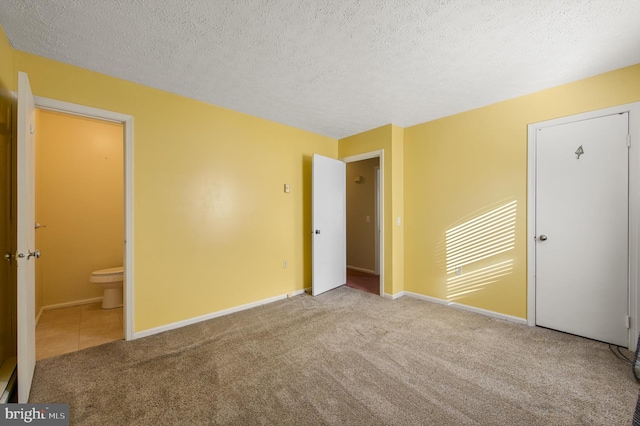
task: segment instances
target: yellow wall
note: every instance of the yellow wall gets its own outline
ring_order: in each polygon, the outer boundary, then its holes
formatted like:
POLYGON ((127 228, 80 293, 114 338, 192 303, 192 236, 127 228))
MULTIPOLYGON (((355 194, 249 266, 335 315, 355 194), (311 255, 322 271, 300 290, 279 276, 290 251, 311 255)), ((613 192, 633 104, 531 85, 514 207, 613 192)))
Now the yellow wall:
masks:
MULTIPOLYGON (((2 253, 11 250, 13 237, 11 230, 11 169, 12 101, 11 91, 14 85, 13 76, 13 51, 1 27, 0 29, 0 243, 2 248, 2 253)), ((0 365, 8 357, 16 354, 16 331, 15 327, 16 303, 15 285, 11 285, 15 280, 15 269, 2 260, 0 264, 0 365)))
POLYGON ((89 71, 15 50, 15 72, 24 71, 29 75, 34 95, 130 114, 134 117, 134 208, 135 266, 134 325, 136 332, 302 289, 311 284, 311 154, 316 153, 335 158, 337 154, 337 141, 333 139, 89 71), (291 193, 283 193, 283 183, 291 184, 291 193), (285 258, 289 266, 283 269, 285 258))
POLYGON ((405 290, 443 299, 454 299, 456 302, 521 318, 526 318, 526 239, 527 167, 527 124, 633 102, 640 101, 640 64, 597 76, 405 129, 404 178, 406 221, 405 250, 405 290), (516 203, 515 247, 507 252, 464 267, 462 273, 467 274, 481 268, 491 268, 499 263, 512 266, 492 282, 467 281, 467 290, 476 290, 465 294, 450 291, 447 284, 452 282, 452 274, 446 272, 446 231, 484 213, 509 203, 516 203))
POLYGON ((446 230, 505 203, 516 202, 515 247, 508 254, 511 271, 491 284, 455 299, 459 302, 519 317, 526 317, 526 127, 529 123, 640 100, 640 65, 631 67, 406 129, 391 124, 338 141, 296 129, 10 49, 0 43, 0 56, 14 62, 13 73, 0 69, 3 84, 15 84, 11 76, 21 70, 29 74, 34 94, 132 115, 135 120, 134 176, 135 252, 135 331, 140 331, 308 287, 311 281, 311 153, 337 158, 385 149, 385 243, 384 252, 385 292, 393 295, 405 290, 442 298, 448 297, 443 266, 446 230), (292 193, 283 193, 282 184, 291 183, 292 193), (286 258, 289 268, 281 268, 286 258))
POLYGON ((377 230, 375 218, 376 206, 376 170, 379 164, 379 158, 375 158, 346 164, 346 189, 347 207, 346 211, 347 227, 347 266, 374 272, 376 269, 376 250, 375 239, 377 230), (361 178, 359 182, 354 181, 357 175, 361 178))
POLYGON ((75 302, 102 296, 102 288, 88 282, 91 271, 123 265, 124 229, 124 189, 123 124, 114 123, 38 109, 36 113, 37 138, 36 143, 36 221, 46 226, 36 229, 36 244, 42 254, 36 265, 41 271, 43 306, 75 302))
POLYGON ((404 290, 402 249, 403 243, 403 226, 397 226, 396 221, 397 216, 403 218, 403 190, 402 186, 403 176, 403 129, 393 125, 388 125, 339 140, 339 157, 341 158, 379 150, 384 150, 384 239, 384 291, 388 294, 395 294, 404 290))

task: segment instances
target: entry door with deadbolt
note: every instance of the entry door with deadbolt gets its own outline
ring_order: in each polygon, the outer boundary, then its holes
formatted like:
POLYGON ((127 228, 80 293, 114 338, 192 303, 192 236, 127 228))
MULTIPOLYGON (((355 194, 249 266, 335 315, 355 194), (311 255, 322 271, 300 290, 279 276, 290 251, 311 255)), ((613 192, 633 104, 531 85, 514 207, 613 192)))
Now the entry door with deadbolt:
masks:
POLYGON ((536 136, 536 324, 542 326, 626 347, 628 343, 627 317, 628 313, 628 114, 624 113, 538 129, 536 136))

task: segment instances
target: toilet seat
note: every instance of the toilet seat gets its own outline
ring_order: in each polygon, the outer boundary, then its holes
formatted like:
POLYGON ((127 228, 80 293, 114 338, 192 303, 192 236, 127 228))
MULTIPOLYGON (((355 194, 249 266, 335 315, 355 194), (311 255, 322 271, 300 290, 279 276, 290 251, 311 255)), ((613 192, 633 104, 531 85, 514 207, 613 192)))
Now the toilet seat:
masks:
POLYGON ((118 282, 123 280, 123 275, 124 267, 118 267, 110 268, 99 270, 92 272, 91 276, 89 281, 93 283, 103 283, 118 282))

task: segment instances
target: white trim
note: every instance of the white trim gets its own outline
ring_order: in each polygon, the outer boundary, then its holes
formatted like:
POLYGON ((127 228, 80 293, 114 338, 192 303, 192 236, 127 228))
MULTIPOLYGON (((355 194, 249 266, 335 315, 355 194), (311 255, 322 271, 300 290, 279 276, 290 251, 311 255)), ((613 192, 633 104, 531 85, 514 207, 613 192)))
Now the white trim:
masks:
POLYGON ((101 302, 103 298, 101 297, 96 297, 94 298, 86 299, 73 301, 55 304, 44 306, 41 308, 41 312, 48 310, 75 306, 93 303, 101 302))
POLYGON ((9 382, 6 386, 6 387, 4 391, 0 397, 0 404, 3 404, 8 403, 9 399, 14 392, 14 390, 16 386, 17 374, 17 368, 14 373, 11 377, 9 382))
POLYGON ((284 294, 234 307, 180 321, 134 333, 134 339, 145 337, 195 324, 201 322, 238 312, 279 301, 305 292, 305 290, 298 290, 288 294, 284 294))
POLYGON ((13 356, 6 359, 0 367, 0 404, 4 404, 8 402, 9 397, 12 392, 15 382, 16 374, 17 358, 13 356))
POLYGON ((305 293, 305 291, 303 288, 302 290, 298 290, 291 292, 286 295, 287 298, 291 298, 305 293))
POLYGON ((116 112, 85 106, 48 98, 34 96, 36 107, 80 116, 115 122, 122 123, 124 128, 124 162, 125 184, 125 241, 123 293, 124 315, 123 323, 125 340, 130 340, 134 339, 134 256, 134 185, 133 181, 134 177, 133 149, 134 145, 133 116, 116 112))
POLYGON ((385 191, 384 178, 385 174, 384 159, 384 149, 364 153, 341 158, 340 160, 347 163, 365 160, 375 158, 379 158, 380 178, 379 197, 380 207, 380 237, 378 251, 379 254, 380 284, 379 294, 384 298, 384 284, 385 280, 384 261, 384 247, 385 249, 384 236, 385 225, 384 218, 384 197, 385 191))
POLYGON ((640 191, 640 101, 630 105, 629 110, 629 133, 631 146, 629 152, 629 253, 629 315, 631 319, 629 333, 629 349, 635 351, 637 343, 637 337, 640 332, 640 294, 638 286, 640 285, 640 191))
POLYGON ((41 317, 41 316, 44 311, 44 309, 45 308, 41 307, 36 317, 35 321, 35 325, 37 326, 41 317))
POLYGON ((355 267, 356 266, 346 265, 347 269, 350 269, 356 271, 364 272, 370 274, 377 275, 375 271, 370 269, 355 267))
POLYGON ((34 96, 36 107, 43 109, 65 113, 91 118, 97 118, 104 121, 110 121, 118 123, 123 123, 132 118, 132 116, 111 111, 91 107, 38 96, 34 96))
POLYGON ((405 291, 402 291, 394 294, 384 293, 383 296, 385 299, 394 300, 395 300, 406 295, 405 291))
POLYGON ((376 226, 375 235, 375 273, 379 275, 380 271, 380 237, 381 231, 380 222, 380 214, 382 207, 380 203, 380 195, 381 175, 380 166, 374 167, 376 188, 375 189, 375 228, 376 226))
POLYGON ((623 105, 541 122, 529 124, 528 129, 528 189, 527 230, 527 324, 534 327, 536 323, 535 312, 535 284, 536 258, 535 254, 536 190, 536 134, 538 129, 579 121, 587 120, 604 116, 629 112, 629 132, 631 140, 631 147, 629 151, 629 304, 628 308, 631 319, 631 326, 629 330, 629 349, 635 350, 640 323, 638 316, 640 312, 640 296, 638 287, 640 255, 640 102, 623 105))
POLYGON ((483 315, 516 323, 524 325, 527 325, 527 320, 524 318, 517 317, 496 312, 454 302, 438 298, 423 295, 416 293, 406 291, 403 293, 407 296, 421 300, 444 305, 451 307, 468 311, 483 315))
POLYGON ((527 191, 527 232, 526 236, 527 246, 527 324, 530 326, 536 326, 535 315, 535 275, 536 267, 535 236, 536 186, 536 173, 537 161, 535 137, 536 130, 531 123, 528 127, 528 173, 527 182, 528 186, 527 191))
POLYGON ((346 163, 361 161, 375 158, 382 157, 384 153, 383 149, 377 150, 359 154, 354 155, 341 158, 340 160, 346 163))
POLYGON ((125 149, 124 157, 125 177, 125 243, 124 276, 123 284, 124 292, 123 302, 124 308, 124 319, 123 323, 125 340, 130 340, 134 338, 134 128, 133 117, 129 116, 123 123, 124 127, 125 149))

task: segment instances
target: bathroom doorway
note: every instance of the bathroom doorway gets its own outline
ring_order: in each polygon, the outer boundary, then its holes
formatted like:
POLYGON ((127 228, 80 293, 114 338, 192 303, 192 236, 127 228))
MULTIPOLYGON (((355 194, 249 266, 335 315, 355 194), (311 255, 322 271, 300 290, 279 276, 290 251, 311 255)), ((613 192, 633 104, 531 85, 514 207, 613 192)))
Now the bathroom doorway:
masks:
POLYGON ((36 331, 36 359, 62 354, 124 338, 124 311, 122 307, 107 310, 101 309, 102 287, 88 282, 92 271, 124 265, 125 219, 124 125, 121 123, 38 108, 36 118, 36 244, 42 254, 36 265, 35 285, 37 322, 36 331))

